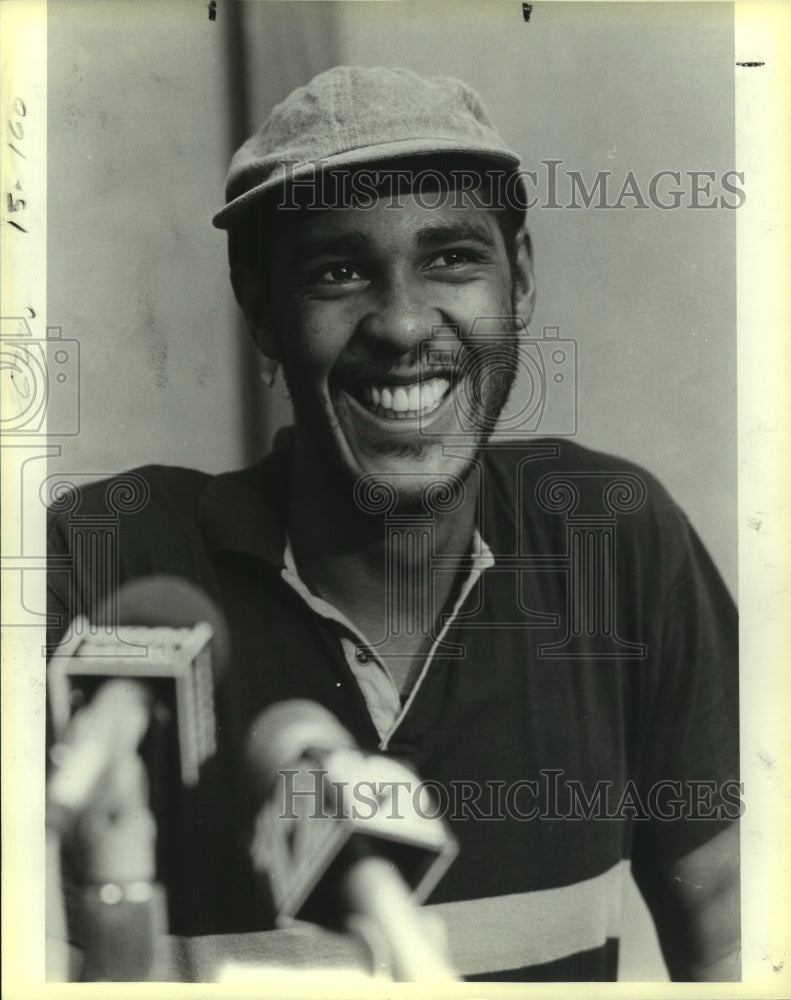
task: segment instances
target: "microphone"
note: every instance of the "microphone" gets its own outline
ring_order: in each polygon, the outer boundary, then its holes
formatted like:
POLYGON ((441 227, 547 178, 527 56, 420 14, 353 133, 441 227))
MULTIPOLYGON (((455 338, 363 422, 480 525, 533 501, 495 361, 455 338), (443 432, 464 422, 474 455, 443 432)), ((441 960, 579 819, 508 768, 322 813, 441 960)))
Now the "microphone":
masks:
POLYGON ((442 819, 414 807, 413 796, 397 796, 397 789, 418 790, 419 778, 406 765, 380 755, 365 755, 333 715, 316 703, 297 699, 272 705, 255 720, 248 733, 247 759, 255 790, 264 801, 256 819, 250 851, 254 870, 268 880, 280 926, 299 918, 334 929, 345 926, 360 931, 374 952, 387 956, 383 963, 396 981, 452 980, 456 978, 443 956, 444 950, 428 915, 418 909, 455 858, 459 847, 442 819))
POLYGON ((213 694, 215 679, 227 667, 229 643, 227 629, 221 612, 199 588, 181 578, 163 575, 140 578, 122 587, 115 598, 105 603, 92 623, 81 617, 75 620, 69 636, 53 653, 48 666, 48 691, 55 744, 50 755, 54 768, 49 780, 47 798, 48 823, 64 832, 91 800, 109 770, 119 758, 142 742, 154 720, 159 730, 175 718, 175 752, 184 786, 195 787, 201 765, 216 751, 216 725, 213 694))
MULTIPOLYGON (((153 965, 156 938, 165 933, 164 896, 156 881, 156 825, 149 804, 149 780, 164 803, 171 799, 170 772, 177 770, 185 788, 198 783, 200 767, 216 751, 213 672, 223 671, 228 659, 227 631, 221 613, 197 587, 179 578, 160 576, 139 579, 125 586, 92 620, 78 618, 48 664, 48 690, 55 743, 51 751, 46 800, 48 839, 69 835, 76 850, 82 883, 77 914, 86 950, 84 979, 118 981, 147 979, 153 965), (141 755, 147 758, 148 774, 141 755)), ((53 904, 53 937, 64 921, 53 904)))

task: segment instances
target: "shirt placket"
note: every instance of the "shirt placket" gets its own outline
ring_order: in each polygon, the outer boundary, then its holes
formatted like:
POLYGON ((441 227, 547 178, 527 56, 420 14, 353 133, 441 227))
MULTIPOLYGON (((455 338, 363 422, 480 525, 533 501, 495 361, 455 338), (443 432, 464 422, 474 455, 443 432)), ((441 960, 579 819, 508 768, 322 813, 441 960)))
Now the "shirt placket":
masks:
POLYGON ((494 564, 494 556, 476 528, 472 549, 472 565, 451 611, 433 642, 418 676, 403 704, 395 682, 385 662, 376 652, 375 648, 344 614, 328 602, 311 591, 299 576, 289 538, 286 540, 281 577, 294 590, 314 613, 338 626, 338 636, 344 657, 363 694, 369 713, 380 739, 379 750, 386 750, 390 740, 411 708, 429 670, 435 654, 483 571, 494 564))

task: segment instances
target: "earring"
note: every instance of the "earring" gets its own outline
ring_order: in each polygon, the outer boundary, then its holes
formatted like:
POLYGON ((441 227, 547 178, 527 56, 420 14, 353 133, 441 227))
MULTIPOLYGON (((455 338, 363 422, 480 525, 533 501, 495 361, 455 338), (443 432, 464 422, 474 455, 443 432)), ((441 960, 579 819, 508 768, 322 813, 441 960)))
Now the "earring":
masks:
POLYGON ((279 368, 279 360, 272 358, 264 358, 263 369, 261 375, 263 381, 267 388, 271 388, 274 386, 279 368))

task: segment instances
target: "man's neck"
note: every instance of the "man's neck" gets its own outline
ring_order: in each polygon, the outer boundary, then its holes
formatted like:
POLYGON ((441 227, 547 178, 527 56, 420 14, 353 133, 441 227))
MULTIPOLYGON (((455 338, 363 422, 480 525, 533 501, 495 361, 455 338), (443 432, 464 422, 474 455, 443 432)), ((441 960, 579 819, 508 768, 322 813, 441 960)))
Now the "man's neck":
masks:
POLYGON ((342 612, 369 641, 375 645, 401 690, 406 690, 431 646, 436 622, 457 582, 453 572, 436 572, 431 557, 465 556, 470 553, 477 507, 477 491, 468 487, 461 505, 450 514, 427 512, 417 505, 382 513, 364 512, 355 501, 352 484, 329 484, 324 477, 321 490, 316 485, 314 471, 297 462, 289 518, 289 530, 293 553, 301 577, 312 590, 342 612))

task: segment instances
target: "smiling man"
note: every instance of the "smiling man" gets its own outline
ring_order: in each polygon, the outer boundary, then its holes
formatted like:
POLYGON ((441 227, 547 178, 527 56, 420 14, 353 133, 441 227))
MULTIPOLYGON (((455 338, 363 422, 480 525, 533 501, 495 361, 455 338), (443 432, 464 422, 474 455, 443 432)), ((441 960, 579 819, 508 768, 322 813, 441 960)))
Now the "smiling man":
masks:
MULTIPOLYGON (((225 206, 213 221, 228 232, 232 284, 252 334, 271 366, 282 365, 294 409, 294 427, 272 454, 250 469, 218 476, 161 467, 142 469, 148 503, 121 520, 120 580, 163 571, 195 580, 222 605, 232 629, 233 665, 218 689, 219 749, 160 850, 161 874, 168 884, 172 931, 192 934, 261 929, 272 919, 246 858, 253 810, 239 764, 249 725, 265 706, 288 698, 310 698, 329 709, 364 748, 408 760, 433 787, 462 852, 430 897, 460 940, 475 944, 479 957, 461 970, 476 979, 612 979, 616 976, 624 886, 630 866, 651 908, 673 977, 738 979, 738 727, 735 615, 731 600, 690 524, 657 481, 636 466, 551 437, 554 428, 529 421, 505 437, 498 422, 519 371, 538 371, 539 404, 515 410, 544 413, 545 396, 562 383, 567 347, 558 339, 547 352, 527 334, 535 293, 517 156, 503 144, 474 91, 452 78, 423 79, 408 71, 337 67, 290 95, 233 158, 225 206)), ((74 614, 91 612, 91 581, 52 573, 53 643, 74 614)), ((53 552, 69 551, 68 513, 53 520, 53 552)), ((106 483, 81 496, 80 516, 103 507, 106 483)))
MULTIPOLYGON (((510 369, 498 379, 486 379, 486 352, 479 358, 477 385, 470 385, 471 370, 459 384, 460 359, 477 316, 519 316, 529 320, 533 295, 531 268, 523 232, 510 236, 516 261, 512 270, 504 238, 494 214, 474 207, 467 197, 432 209, 409 191, 393 203, 384 191, 368 209, 307 209, 264 230, 276 241, 278 258, 263 276, 242 264, 233 270, 235 288, 263 353, 282 360, 297 417, 299 457, 322 477, 342 472, 351 482, 367 472, 418 473, 465 474, 470 462, 447 455, 443 443, 464 436, 473 456, 492 430, 516 374, 516 332, 512 329, 513 356, 510 369), (429 333, 443 327, 456 332, 455 341, 444 340, 444 356, 435 364, 426 364, 419 351, 429 333), (476 398, 475 429, 461 426, 457 395, 476 398)), ((410 168, 420 175, 419 162, 410 168)))
MULTIPOLYGON (((297 564, 308 585, 348 615, 367 637, 381 634, 389 584, 382 522, 355 502, 355 487, 367 477, 393 490, 399 512, 422 512, 427 486, 460 494, 453 517, 436 520, 432 540, 433 556, 467 556, 477 511, 477 484, 464 487, 505 403, 517 372, 518 322, 526 325, 532 311, 534 287, 527 239, 518 208, 478 208, 484 196, 491 205, 493 182, 475 161, 449 153, 443 160, 428 156, 399 159, 397 168, 381 164, 367 173, 376 182, 364 207, 351 207, 336 196, 352 189, 349 170, 318 169, 302 179, 302 187, 290 193, 300 204, 289 213, 264 188, 261 206, 249 208, 240 232, 229 233, 233 284, 253 334, 265 356, 282 363, 294 409, 294 485, 289 530, 297 564), (498 335, 477 342, 469 337, 480 317, 498 317, 498 335), (456 187, 459 177, 476 179, 472 193, 456 187), (264 235, 262 252, 252 252, 264 235)), ((433 572, 424 554, 410 565, 410 604, 434 609, 410 632, 391 622, 380 651, 403 697, 430 649, 437 611, 444 607, 455 582, 453 574, 433 572)))

